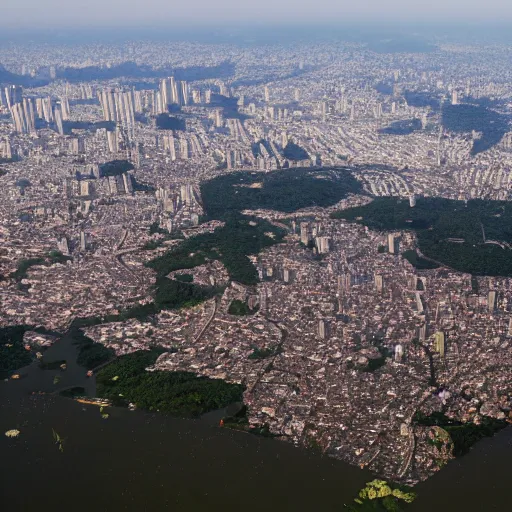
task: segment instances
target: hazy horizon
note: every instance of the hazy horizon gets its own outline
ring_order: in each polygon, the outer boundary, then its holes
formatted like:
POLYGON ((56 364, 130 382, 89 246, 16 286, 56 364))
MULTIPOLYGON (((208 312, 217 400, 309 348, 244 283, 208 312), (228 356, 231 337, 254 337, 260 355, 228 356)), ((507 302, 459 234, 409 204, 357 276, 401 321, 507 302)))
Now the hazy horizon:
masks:
POLYGON ((194 26, 222 27, 234 23, 264 25, 298 23, 388 23, 461 23, 468 22, 479 23, 512 22, 512 4, 504 5, 502 0, 488 0, 485 4, 471 0, 433 0, 416 6, 408 0, 389 0, 385 3, 378 0, 359 0, 357 4, 348 1, 318 0, 313 3, 298 6, 289 0, 274 1, 266 0, 243 5, 233 0, 219 0, 214 3, 198 0, 192 4, 182 3, 172 5, 164 0, 148 0, 139 4, 128 4, 123 0, 81 0, 72 3, 66 0, 3 0, 0 28, 9 29, 91 28, 125 27, 140 26, 147 27, 180 26, 184 23, 194 26))

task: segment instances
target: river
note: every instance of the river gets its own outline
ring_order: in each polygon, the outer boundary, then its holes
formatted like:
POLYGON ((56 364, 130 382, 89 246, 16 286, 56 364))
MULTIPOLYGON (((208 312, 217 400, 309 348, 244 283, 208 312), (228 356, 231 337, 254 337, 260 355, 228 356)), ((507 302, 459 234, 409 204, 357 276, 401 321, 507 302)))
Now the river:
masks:
MULTIPOLYGON (((66 371, 41 370, 36 363, 20 371, 22 378, 0 383, 0 451, 2 458, 0 473, 0 492, 2 509, 11 512, 40 510, 107 511, 262 511, 340 511, 373 475, 342 462, 319 456, 282 442, 218 428, 216 414, 197 420, 172 418, 168 416, 108 407, 109 419, 103 419, 97 407, 80 403, 51 394, 30 394, 37 390, 50 392, 56 388, 52 381, 55 374, 62 377, 57 387, 82 386, 94 394, 94 379, 87 379, 84 369, 75 364, 76 348, 65 338, 45 352, 46 361, 65 359, 69 363, 66 371), (53 440, 52 429, 65 439, 62 453, 53 440), (2 433, 15 427, 21 431, 18 438, 8 438, 2 433)), ((505 510, 510 501, 508 470, 512 453, 512 432, 510 428, 478 444, 471 452, 416 488, 420 496, 409 510, 420 512, 465 510, 470 511, 505 510)))

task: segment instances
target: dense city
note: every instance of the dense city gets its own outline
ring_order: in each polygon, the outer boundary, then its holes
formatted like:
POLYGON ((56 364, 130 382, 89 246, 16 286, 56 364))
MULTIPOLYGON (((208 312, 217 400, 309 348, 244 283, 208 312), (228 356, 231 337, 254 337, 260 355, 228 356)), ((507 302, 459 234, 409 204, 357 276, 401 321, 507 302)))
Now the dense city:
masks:
MULTIPOLYGON (((512 198, 512 134, 509 125, 512 103, 512 73, 502 58, 508 47, 439 43, 420 52, 377 51, 361 43, 326 42, 263 45, 133 41, 121 44, 14 44, 0 48, 0 327, 28 325, 22 343, 41 352, 64 332, 74 328, 118 358, 146 349, 160 352, 148 372, 186 372, 243 386, 246 430, 265 427, 265 433, 367 469, 391 481, 412 485, 428 478, 468 447, 452 433, 458 427, 498 429, 512 422, 512 276, 502 271, 480 276, 436 258, 421 247, 417 228, 377 230, 344 214, 386 197, 412 211, 430 198, 445 198, 461 204, 479 200, 500 204, 512 198), (185 297, 162 298, 170 282, 185 297)), ((483 242, 508 259, 512 241, 482 221, 483 242)), ((443 242, 471 246, 458 232, 444 235, 443 242)))

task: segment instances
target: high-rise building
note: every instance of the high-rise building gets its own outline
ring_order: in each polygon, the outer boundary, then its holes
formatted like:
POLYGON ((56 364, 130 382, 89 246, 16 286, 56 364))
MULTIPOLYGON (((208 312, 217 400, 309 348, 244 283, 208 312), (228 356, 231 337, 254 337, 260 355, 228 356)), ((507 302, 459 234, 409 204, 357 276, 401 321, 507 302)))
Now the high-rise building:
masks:
POLYGON ((10 107, 10 110, 14 126, 14 130, 19 133, 35 133, 35 111, 33 101, 32 99, 24 98, 22 102, 16 103, 10 107))
POLYGON ((68 99, 66 96, 62 97, 61 96, 60 102, 62 113, 62 117, 64 121, 69 120, 70 114, 70 108, 68 99))
POLYGON ((424 308, 421 296, 419 292, 417 290, 415 293, 415 297, 417 310, 419 315, 423 314, 424 310, 424 308))
POLYGON ((69 248, 68 241, 66 237, 63 237, 58 241, 57 246, 59 251, 65 256, 69 256, 70 252, 69 253, 69 248))
POLYGON ((435 333, 435 351, 439 353, 441 357, 444 357, 445 351, 445 336, 444 332, 440 331, 439 331, 435 333))
POLYGON ((172 161, 176 160, 176 155, 175 140, 173 136, 171 135, 163 135, 163 144, 164 150, 165 152, 170 154, 171 158, 172 161))
POLYGON ((185 81, 181 81, 180 84, 180 89, 179 104, 182 105, 188 105, 189 101, 189 90, 188 83, 185 81))
POLYGON ((60 135, 64 135, 64 128, 62 115, 62 111, 60 105, 56 105, 54 112, 55 124, 57 131, 60 135))
POLYGON ((189 147, 188 140, 183 137, 179 139, 180 154, 180 158, 183 159, 188 159, 190 155, 189 154, 189 147))
POLYGON ((307 246, 309 244, 310 238, 310 227, 308 222, 301 222, 300 225, 300 239, 301 243, 307 246))
POLYGON ((328 113, 328 105, 327 101, 322 101, 321 104, 321 109, 322 121, 324 122, 326 121, 326 117, 328 113))
POLYGON ((219 85, 219 91, 220 95, 224 96, 229 97, 230 93, 228 88, 224 82, 220 82, 219 85))
POLYGON ((351 105, 350 116, 350 121, 354 121, 356 117, 355 105, 353 104, 351 105))
POLYGON ((347 272, 338 277, 338 293, 346 292, 350 292, 352 282, 352 278, 350 273, 347 272))
MULTIPOLYGON (((76 137, 69 140, 69 150, 71 154, 75 154, 75 155, 86 152, 85 151, 85 142, 83 138, 76 137)), ((92 174, 91 172, 88 174, 92 174)))
POLYGON ((287 131, 285 131, 281 133, 281 144, 282 148, 285 148, 287 146, 288 142, 288 136, 286 132, 287 131))
POLYGON ((83 196, 87 196, 91 195, 91 183, 88 181, 80 181, 80 195, 83 196))
POLYGON ((494 311, 496 308, 496 302, 497 296, 496 291, 489 291, 488 296, 488 309, 490 313, 494 312, 494 311))
POLYGON ((23 90, 21 86, 12 85, 4 88, 0 88, 0 103, 5 106, 10 110, 14 105, 23 101, 23 90))
POLYGON ((0 142, 0 156, 1 158, 10 159, 12 158, 12 150, 10 142, 8 138, 0 142))
POLYGON ((201 91, 197 90, 193 90, 192 93, 192 99, 193 103, 197 104, 201 103, 201 91))
POLYGON ((132 179, 131 175, 127 173, 123 173, 122 175, 125 194, 129 195, 133 193, 133 186, 132 179))
MULTIPOLYGON (((99 98, 105 121, 112 121, 124 126, 129 137, 133 135, 135 124, 135 120, 134 95, 132 90, 124 92, 120 91, 104 90, 99 94, 99 98)), ((69 106, 65 106, 63 110, 67 110, 67 115, 69 115, 69 106)))
POLYGON ((394 234, 389 234, 388 237, 388 250, 390 254, 396 254, 399 252, 398 239, 394 234))
POLYGON ((318 337, 324 340, 327 339, 329 332, 329 327, 326 321, 322 319, 320 319, 318 325, 318 337))
POLYGON ((322 236, 318 236, 320 237, 316 237, 315 242, 316 247, 319 254, 325 254, 329 253, 330 249, 330 245, 331 239, 328 237, 322 236))
POLYGON ((85 233, 82 229, 80 232, 80 249, 83 253, 84 252, 87 250, 87 238, 85 233))
POLYGON ((48 123, 52 123, 54 119, 53 115, 52 102, 50 96, 45 98, 36 98, 36 111, 39 118, 44 120, 48 123))
POLYGON ((401 344, 397 344, 395 347, 394 354, 395 357, 394 358, 395 362, 399 363, 402 362, 404 350, 403 352, 403 347, 401 344))
POLYGON ((180 194, 181 200, 186 206, 190 206, 196 203, 196 197, 194 191, 193 185, 189 184, 185 184, 180 186, 180 194))
POLYGON ((379 274, 376 274, 375 277, 375 286, 378 293, 382 293, 383 289, 383 276, 379 274))
POLYGON ((118 131, 117 129, 113 131, 106 131, 106 135, 107 139, 108 149, 110 153, 118 153, 119 151, 119 146, 118 131))
POLYGON ((221 109, 217 109, 216 111, 215 109, 215 127, 219 128, 223 126, 222 110, 221 109))

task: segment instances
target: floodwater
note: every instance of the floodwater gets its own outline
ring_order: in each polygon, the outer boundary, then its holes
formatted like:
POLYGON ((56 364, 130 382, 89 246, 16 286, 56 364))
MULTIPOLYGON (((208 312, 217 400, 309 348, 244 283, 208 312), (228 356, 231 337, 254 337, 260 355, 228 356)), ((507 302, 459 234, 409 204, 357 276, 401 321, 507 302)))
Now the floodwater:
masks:
MULTIPOLYGON (((342 511, 344 503, 350 502, 365 482, 373 478, 369 472, 294 447, 290 444, 217 427, 217 415, 213 414, 199 420, 183 419, 118 408, 108 408, 109 419, 102 419, 98 406, 86 405, 48 393, 58 388, 81 386, 94 394, 94 379, 87 379, 84 370, 75 363, 77 349, 65 338, 46 351, 45 361, 67 359, 68 368, 65 372, 42 370, 35 364, 20 371, 23 378, 0 383, 0 502, 6 511, 156 511, 342 511), (53 440, 52 428, 65 440, 62 453, 53 440), (21 431, 19 438, 8 438, 2 433, 15 427, 21 431), (52 383, 54 375, 62 377, 57 386, 52 383), (32 391, 47 391, 43 396, 32 391)), ((414 511, 469 511, 506 510, 510 504, 507 473, 512 453, 512 432, 510 428, 476 446, 470 454, 451 464, 431 479, 417 487, 419 498, 410 508, 414 511)))

